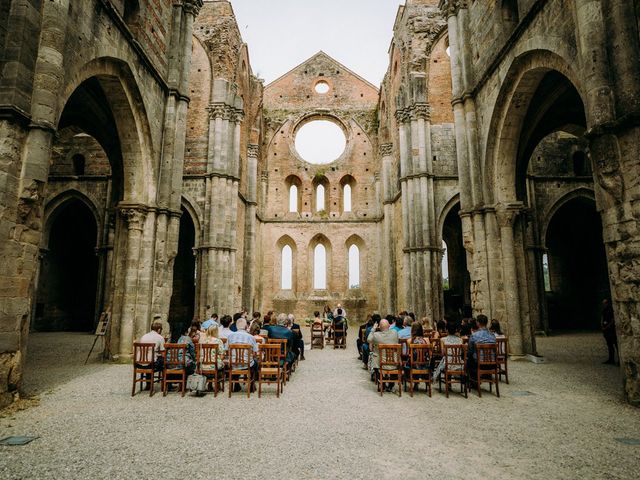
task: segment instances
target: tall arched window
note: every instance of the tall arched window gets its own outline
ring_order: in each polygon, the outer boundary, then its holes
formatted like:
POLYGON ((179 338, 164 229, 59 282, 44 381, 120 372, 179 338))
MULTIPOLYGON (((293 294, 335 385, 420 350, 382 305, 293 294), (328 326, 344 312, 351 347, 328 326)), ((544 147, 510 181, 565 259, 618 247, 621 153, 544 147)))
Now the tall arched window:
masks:
POLYGON ((317 290, 325 290, 327 287, 327 279, 326 250, 323 244, 318 244, 314 249, 314 270, 313 268, 314 275, 313 284, 313 288, 317 290))
POLYGON ((298 212, 298 187, 294 184, 292 184, 289 188, 289 212, 298 212))
POLYGON ((346 212, 351 212, 352 210, 352 192, 351 185, 346 183, 343 187, 343 211, 346 212))
POLYGON ((348 288, 352 289, 356 288, 360 288, 360 251, 357 245, 354 244, 349 247, 348 254, 348 288))
POLYGON ((320 184, 318 184, 316 188, 316 210, 317 212, 326 210, 325 203, 325 189, 324 185, 320 184))
POLYGON ((442 284, 444 290, 449 290, 450 286, 449 279, 449 262, 447 244, 443 239, 442 243, 442 247, 443 251, 441 264, 442 276, 442 284))
POLYGON ((289 245, 285 245, 282 249, 281 254, 281 290, 291 290, 293 287, 293 253, 292 249, 289 245))

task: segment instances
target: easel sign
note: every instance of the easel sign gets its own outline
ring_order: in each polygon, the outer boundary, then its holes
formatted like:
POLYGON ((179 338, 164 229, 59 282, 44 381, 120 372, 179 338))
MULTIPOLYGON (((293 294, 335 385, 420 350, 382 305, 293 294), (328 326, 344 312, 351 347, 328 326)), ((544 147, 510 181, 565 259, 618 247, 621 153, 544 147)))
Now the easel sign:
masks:
POLYGON ((95 335, 98 336, 104 336, 107 334, 110 318, 110 313, 108 312, 103 312, 100 317, 96 330, 95 335))
POLYGON ((95 338, 91 348, 87 357, 84 363, 85 366, 93 350, 98 339, 101 337, 106 340, 106 334, 107 336, 110 319, 110 312, 103 312, 100 317, 95 333, 95 338))

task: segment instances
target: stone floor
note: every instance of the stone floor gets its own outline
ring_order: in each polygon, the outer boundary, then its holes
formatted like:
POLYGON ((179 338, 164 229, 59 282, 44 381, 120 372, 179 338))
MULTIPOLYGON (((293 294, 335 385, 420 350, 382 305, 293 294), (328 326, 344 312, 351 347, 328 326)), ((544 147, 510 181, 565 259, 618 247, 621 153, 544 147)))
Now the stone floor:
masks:
POLYGON ((0 438, 10 435, 32 435, 40 437, 26 446, 0 447, 0 479, 202 478, 287 479, 435 478, 446 479, 636 479, 640 465, 640 445, 626 445, 616 439, 640 439, 640 411, 623 403, 619 368, 599 363, 605 358, 604 342, 598 334, 573 334, 539 339, 539 348, 547 363, 511 362, 511 385, 501 384, 501 396, 471 393, 468 399, 455 395, 448 399, 435 391, 432 399, 422 392, 411 398, 387 393, 381 398, 356 359, 355 346, 343 351, 330 349, 310 351, 279 400, 273 393, 247 399, 244 395, 194 398, 174 394, 130 397, 131 367, 124 365, 101 364, 94 355, 86 367, 83 363, 94 337, 80 334, 32 334, 30 341, 24 391, 40 397, 40 405, 0 418, 0 438))

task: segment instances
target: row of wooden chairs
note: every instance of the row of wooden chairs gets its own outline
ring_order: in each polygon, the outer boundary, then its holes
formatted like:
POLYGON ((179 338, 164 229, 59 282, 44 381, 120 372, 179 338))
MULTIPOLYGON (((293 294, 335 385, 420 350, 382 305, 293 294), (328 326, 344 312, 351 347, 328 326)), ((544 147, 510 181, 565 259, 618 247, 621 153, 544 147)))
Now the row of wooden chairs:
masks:
MULTIPOLYGON (((449 392, 456 383, 460 384, 461 393, 468 397, 468 385, 469 381, 466 363, 468 344, 442 345, 444 349, 440 355, 436 355, 435 345, 440 345, 440 341, 432 344, 404 344, 382 344, 378 346, 380 365, 377 380, 378 391, 382 397, 385 383, 398 385, 398 395, 402 396, 402 384, 408 384, 410 395, 413 396, 414 386, 424 383, 430 398, 432 394, 432 372, 438 357, 446 359, 444 368, 438 379, 439 392, 442 392, 442 383, 444 379, 446 397, 449 398, 449 392), (403 347, 406 347, 405 353, 403 355, 403 347)), ((487 344, 476 344, 477 358, 477 370, 472 380, 476 383, 478 394, 481 398, 481 387, 483 383, 489 383, 490 392, 495 383, 496 394, 499 398, 499 384, 502 372, 506 373, 506 354, 501 359, 499 343, 489 343, 487 344)))
MULTIPOLYGON (((225 388, 225 379, 229 384, 229 396, 231 396, 234 385, 245 385, 249 398, 254 381, 258 380, 258 393, 261 397, 263 384, 276 384, 276 396, 280 396, 294 366, 289 366, 286 360, 287 339, 267 339, 267 343, 259 344, 257 358, 255 358, 251 344, 235 344, 229 345, 227 353, 220 351, 217 344, 196 344, 196 373, 206 376, 206 385, 213 388, 215 396, 225 388), (253 378, 250 364, 252 360, 258 360, 258 369, 257 378, 253 378), (222 355, 225 368, 216 368, 222 355)), ((187 344, 166 343, 163 353, 163 369, 154 370, 155 344, 135 342, 134 347, 133 378, 132 395, 134 397, 137 383, 150 389, 150 397, 154 394, 155 384, 160 382, 162 393, 166 396, 170 384, 178 384, 183 397, 186 392, 186 375, 187 344)))
POLYGON ((323 349, 326 343, 333 343, 334 349, 346 349, 347 341, 347 336, 346 325, 333 325, 329 327, 329 333, 326 339, 325 338, 324 325, 315 323, 311 325, 311 349, 317 348, 318 349, 323 349))

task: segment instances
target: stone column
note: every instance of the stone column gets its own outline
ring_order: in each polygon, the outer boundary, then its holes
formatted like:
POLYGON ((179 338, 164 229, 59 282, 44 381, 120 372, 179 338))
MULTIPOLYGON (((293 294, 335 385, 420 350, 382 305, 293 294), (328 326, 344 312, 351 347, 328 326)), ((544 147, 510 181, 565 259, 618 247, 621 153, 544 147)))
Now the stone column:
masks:
POLYGON ((242 303, 249 309, 253 310, 254 288, 254 276, 256 268, 256 228, 257 186, 259 145, 255 144, 250 144, 247 149, 247 176, 245 227, 244 236, 245 242, 243 264, 243 280, 242 303))
POLYGON ((140 260, 142 237, 147 211, 140 207, 123 207, 120 212, 127 224, 126 266, 124 274, 123 299, 120 321, 120 327, 118 355, 120 359, 129 359, 132 353, 136 319, 136 308, 138 297, 138 277, 140 266, 140 260))
POLYGON ((384 212, 383 226, 382 269, 384 277, 384 282, 387 288, 384 294, 384 311, 391 312, 397 312, 397 277, 395 261, 396 261, 395 254, 396 229, 394 223, 394 200, 396 189, 392 183, 393 159, 393 145, 390 143, 380 145, 379 152, 382 159, 382 197, 384 212))
POLYGON ((509 338, 510 354, 520 355, 524 354, 523 341, 523 332, 521 320, 521 312, 518 288, 519 284, 515 251, 514 230, 514 225, 517 215, 522 211, 522 203, 507 204, 499 204, 496 211, 500 232, 500 238, 502 258, 503 278, 504 293, 506 308, 507 331, 509 338))

